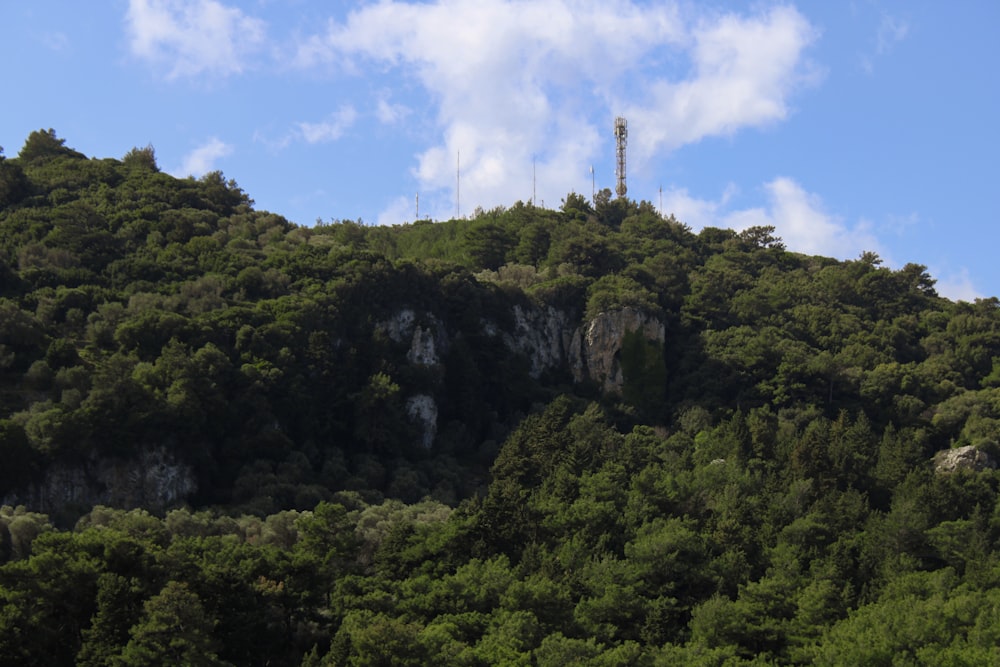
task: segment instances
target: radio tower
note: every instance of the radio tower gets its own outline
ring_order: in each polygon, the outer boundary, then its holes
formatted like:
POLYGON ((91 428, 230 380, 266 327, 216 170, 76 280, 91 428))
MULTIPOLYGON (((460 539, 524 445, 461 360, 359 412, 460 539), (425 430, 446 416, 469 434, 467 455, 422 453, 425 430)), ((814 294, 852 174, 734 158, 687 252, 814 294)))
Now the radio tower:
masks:
POLYGON ((626 155, 627 133, 627 123, 624 117, 620 116, 615 118, 615 134, 617 145, 617 156, 616 175, 617 179, 616 192, 619 197, 624 197, 627 191, 626 182, 626 155))

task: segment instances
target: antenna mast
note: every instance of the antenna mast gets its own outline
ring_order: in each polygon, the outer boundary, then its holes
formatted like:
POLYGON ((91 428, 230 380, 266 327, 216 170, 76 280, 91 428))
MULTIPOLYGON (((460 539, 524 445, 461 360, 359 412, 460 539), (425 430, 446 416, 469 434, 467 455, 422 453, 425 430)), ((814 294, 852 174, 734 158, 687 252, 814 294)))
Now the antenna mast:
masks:
POLYGON ((627 134, 627 123, 624 117, 620 116, 615 119, 615 133, 617 148, 616 153, 617 157, 616 172, 617 181, 616 190, 616 194, 620 197, 624 197, 627 191, 626 182, 626 156, 627 134))
POLYGON ((534 155, 533 158, 533 175, 532 173, 533 181, 533 194, 531 202, 533 207, 535 205, 536 197, 536 168, 535 164, 536 160, 534 155))

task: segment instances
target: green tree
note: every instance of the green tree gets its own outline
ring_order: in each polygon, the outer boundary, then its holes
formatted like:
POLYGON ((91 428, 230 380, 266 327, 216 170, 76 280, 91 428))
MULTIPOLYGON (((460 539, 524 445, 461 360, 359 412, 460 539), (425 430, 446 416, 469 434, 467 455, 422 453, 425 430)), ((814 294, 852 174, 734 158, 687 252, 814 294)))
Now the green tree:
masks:
POLYGON ((65 146, 65 139, 58 138, 52 128, 45 130, 38 130, 30 133, 19 153, 19 158, 27 163, 47 158, 66 156, 77 158, 84 158, 85 156, 65 146))
POLYGON ((0 209, 20 202, 29 192, 30 184, 28 180, 20 166, 9 161, 4 157, 2 148, 0 148, 0 209))
POLYGON ((511 251, 514 245, 514 241, 504 228, 497 224, 490 222, 482 222, 476 221, 468 229, 465 234, 465 247, 472 267, 476 269, 486 269, 495 270, 505 263, 507 254, 511 251))
POLYGON ((122 162, 125 166, 142 168, 154 172, 158 172, 159 168, 156 161, 155 152, 152 144, 148 144, 142 148, 135 147, 129 150, 122 158, 122 162))
POLYGON ((157 665, 195 667, 228 665, 217 657, 217 644, 213 638, 215 621, 206 614, 200 599, 183 582, 169 581, 163 589, 144 604, 142 618, 129 630, 130 640, 112 664, 121 667, 152 667, 157 665))
POLYGON ((95 667, 107 665, 120 653, 129 640, 129 631, 142 611, 142 582, 132 577, 126 577, 110 572, 106 572, 99 575, 97 590, 97 610, 91 620, 91 624, 83 633, 83 644, 76 660, 81 667, 95 667))

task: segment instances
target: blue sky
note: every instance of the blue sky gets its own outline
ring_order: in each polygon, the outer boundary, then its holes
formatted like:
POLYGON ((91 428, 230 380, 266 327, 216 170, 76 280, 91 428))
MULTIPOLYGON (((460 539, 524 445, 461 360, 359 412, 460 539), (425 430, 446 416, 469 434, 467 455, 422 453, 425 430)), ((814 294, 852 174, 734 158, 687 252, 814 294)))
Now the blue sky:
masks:
POLYGON ((318 219, 361 219, 368 224, 397 224, 419 216, 438 220, 532 199, 553 209, 570 190, 590 196, 591 186, 614 188, 614 117, 622 113, 629 122, 628 195, 661 207, 692 227, 773 224, 791 250, 848 259, 872 249, 895 269, 910 261, 928 266, 943 296, 968 300, 1000 294, 998 165, 1000 104, 998 79, 1000 4, 994 1, 864 0, 837 2, 645 2, 638 0, 464 0, 353 2, 306 0, 109 0, 101 2, 0 0, 0 55, 6 63, 0 112, 0 145, 13 157, 32 130, 51 127, 72 147, 92 157, 122 157, 131 147, 153 144, 161 169, 183 177, 220 169, 248 192, 258 206, 308 226, 318 219))

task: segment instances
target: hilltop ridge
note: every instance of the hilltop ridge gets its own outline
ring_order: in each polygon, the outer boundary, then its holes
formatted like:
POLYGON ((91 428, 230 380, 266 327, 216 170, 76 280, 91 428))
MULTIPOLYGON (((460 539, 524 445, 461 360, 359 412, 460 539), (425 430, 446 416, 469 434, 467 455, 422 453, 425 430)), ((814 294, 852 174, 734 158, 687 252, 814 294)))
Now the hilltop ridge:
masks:
POLYGON ((568 193, 558 210, 517 203, 462 219, 379 227, 336 219, 305 228, 255 206, 249 195, 219 172, 179 180, 158 170, 152 147, 134 149, 120 159, 92 159, 72 150, 52 130, 32 133, 17 157, 0 159, 0 500, 0 609, 0 664, 95 664, 153 641, 152 618, 197 609, 192 647, 234 664, 427 664, 567 664, 579 659, 597 664, 737 664, 757 658, 781 664, 872 663, 882 645, 859 637, 869 625, 933 662, 944 656, 996 657, 989 615, 996 606, 998 452, 1000 447, 1000 300, 953 303, 939 296, 924 266, 889 270, 873 252, 847 262, 788 251, 771 228, 693 230, 644 201, 568 193), (888 617, 909 591, 915 596, 923 634, 888 617), (944 630, 933 609, 960 601, 970 611, 944 630), (45 632, 70 627, 60 642, 45 632))

